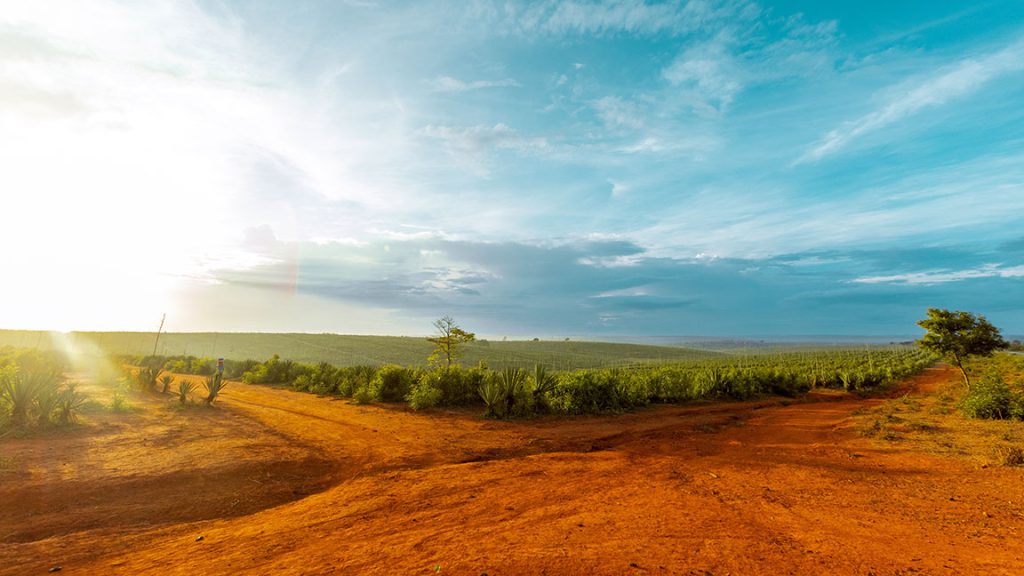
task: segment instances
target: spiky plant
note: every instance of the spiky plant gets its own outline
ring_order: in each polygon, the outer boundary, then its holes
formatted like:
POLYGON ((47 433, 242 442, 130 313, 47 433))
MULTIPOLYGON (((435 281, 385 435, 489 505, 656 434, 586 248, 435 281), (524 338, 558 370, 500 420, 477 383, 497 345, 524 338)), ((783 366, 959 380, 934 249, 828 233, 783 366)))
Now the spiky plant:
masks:
POLYGON ((158 367, 143 367, 136 374, 136 381, 140 389, 144 391, 155 391, 158 380, 162 370, 158 367))
POLYGON ((8 369, 0 379, 0 394, 4 399, 8 407, 11 424, 17 427, 23 427, 28 424, 29 412, 35 407, 39 416, 39 423, 44 424, 48 422, 54 406, 56 390, 61 378, 59 369, 48 367, 37 367, 30 370, 20 369, 8 369))
POLYGON ((181 404, 187 404, 189 395, 195 390, 196 386, 194 381, 183 379, 178 381, 178 390, 177 388, 178 399, 181 404))
POLYGON ((525 387, 528 379, 527 372, 520 368, 505 368, 499 375, 499 380, 503 395, 505 399, 505 414, 511 414, 515 405, 516 397, 525 387))
POLYGON ((60 398, 60 390, 52 386, 40 385, 37 389, 34 401, 35 407, 35 413, 37 420, 37 426, 44 427, 51 423, 51 419, 58 405, 60 398))
POLYGON ((207 395, 204 401, 207 405, 211 405, 227 384, 220 373, 218 373, 209 377, 204 381, 204 385, 207 391, 207 395))
POLYGON ((23 372, 12 367, 0 374, 0 394, 6 402, 11 424, 18 428, 27 425, 28 413, 36 394, 34 381, 23 372))
POLYGON ((78 413, 85 402, 86 398, 83 394, 78 391, 75 383, 69 383, 60 392, 56 408, 59 423, 66 425, 76 421, 78 413))
POLYGON ((488 409, 487 417, 496 417, 500 415, 499 412, 503 405, 504 396, 502 386, 492 378, 486 378, 479 386, 478 392, 488 409))
POLYGON ((167 394, 170 389, 171 384, 173 383, 174 379, 173 375, 169 374, 164 374, 159 378, 159 382, 162 386, 161 394, 167 394))
POLYGON ((533 376, 534 386, 533 392, 535 399, 539 399, 548 393, 554 390, 557 380, 554 374, 548 373, 543 365, 537 364, 535 367, 533 376))

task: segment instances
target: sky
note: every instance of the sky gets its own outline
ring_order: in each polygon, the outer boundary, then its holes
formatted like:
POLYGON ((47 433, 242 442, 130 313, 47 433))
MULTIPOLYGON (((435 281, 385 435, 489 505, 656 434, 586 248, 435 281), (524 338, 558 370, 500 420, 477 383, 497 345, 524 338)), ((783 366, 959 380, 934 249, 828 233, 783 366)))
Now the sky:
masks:
POLYGON ((983 313, 1007 334, 1024 334, 1024 3, 1014 0, 982 2, 537 0, 246 2, 216 1, 6 0, 0 17, 0 327, 60 330, 155 330, 164 312, 171 331, 271 331, 426 335, 432 320, 446 313, 471 332, 493 337, 631 336, 914 335, 927 306, 983 313))

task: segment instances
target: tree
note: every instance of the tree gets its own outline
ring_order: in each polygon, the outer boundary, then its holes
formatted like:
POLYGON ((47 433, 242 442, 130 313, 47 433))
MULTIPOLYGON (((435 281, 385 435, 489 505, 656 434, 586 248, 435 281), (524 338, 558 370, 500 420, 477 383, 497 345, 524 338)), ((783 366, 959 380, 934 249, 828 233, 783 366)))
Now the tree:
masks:
POLYGON ((435 349, 429 359, 432 364, 437 363, 443 358, 447 368, 457 361, 462 345, 475 340, 475 334, 462 330, 451 317, 446 315, 432 323, 439 335, 426 339, 435 345, 435 349))
POLYGON ((1002 337, 998 328, 988 322, 984 316, 978 316, 962 311, 950 311, 943 309, 930 308, 926 311, 929 317, 916 323, 926 330, 926 334, 916 342, 918 346, 942 357, 953 364, 960 370, 966 386, 970 389, 971 383, 963 363, 970 356, 990 356, 997 350, 1006 348, 1008 344, 1002 337))

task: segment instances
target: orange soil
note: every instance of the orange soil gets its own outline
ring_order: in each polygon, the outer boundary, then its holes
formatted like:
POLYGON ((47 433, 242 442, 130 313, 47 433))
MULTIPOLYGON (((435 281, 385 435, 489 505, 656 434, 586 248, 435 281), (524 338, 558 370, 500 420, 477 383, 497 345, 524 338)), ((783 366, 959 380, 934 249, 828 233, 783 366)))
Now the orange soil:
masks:
MULTIPOLYGON (((851 412, 880 403, 831 393, 798 402, 767 401, 656 408, 622 416, 494 422, 460 411, 419 414, 394 406, 365 407, 291 391, 232 383, 216 410, 170 411, 153 398, 135 414, 98 416, 76 431, 33 439, 0 441, 0 455, 16 469, 0 469, 0 574, 40 574, 57 565, 70 574, 454 574, 481 575, 574 574, 1023 574, 1024 568, 1024 472, 914 452, 903 446, 858 437, 851 427, 851 412)), ((907 383, 908 390, 926 391, 957 376, 947 368, 934 368, 907 383)))

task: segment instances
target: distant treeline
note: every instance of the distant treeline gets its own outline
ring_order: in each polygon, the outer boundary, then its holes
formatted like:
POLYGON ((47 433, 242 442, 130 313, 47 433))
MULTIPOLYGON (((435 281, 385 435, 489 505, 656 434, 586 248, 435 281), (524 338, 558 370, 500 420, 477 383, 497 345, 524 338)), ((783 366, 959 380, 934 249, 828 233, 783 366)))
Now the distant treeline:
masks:
MULTIPOLYGON (((637 366, 552 372, 539 365, 530 370, 513 367, 492 371, 483 362, 472 368, 454 366, 447 368, 389 365, 334 366, 328 363, 307 364, 283 359, 276 355, 265 361, 225 361, 225 377, 253 384, 285 385, 301 391, 352 398, 359 403, 407 401, 415 409, 437 406, 487 406, 489 413, 497 416, 526 415, 545 412, 571 414, 618 412, 653 403, 674 403, 718 399, 743 399, 770 394, 792 396, 816 387, 835 387, 850 390, 866 390, 889 384, 921 370, 935 360, 931 355, 911 347, 868 350, 835 350, 736 357, 724 356, 671 364, 641 364, 637 366)), ((148 356, 121 358, 126 362, 180 373, 210 375, 217 369, 213 358, 148 356)))

